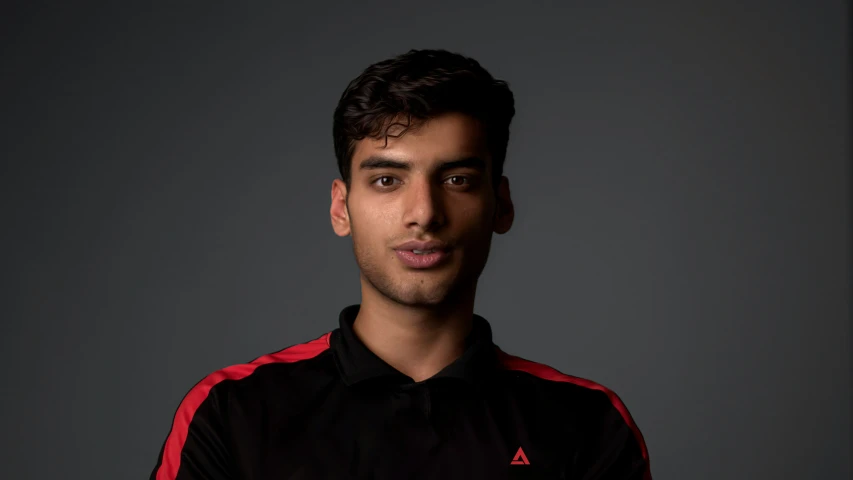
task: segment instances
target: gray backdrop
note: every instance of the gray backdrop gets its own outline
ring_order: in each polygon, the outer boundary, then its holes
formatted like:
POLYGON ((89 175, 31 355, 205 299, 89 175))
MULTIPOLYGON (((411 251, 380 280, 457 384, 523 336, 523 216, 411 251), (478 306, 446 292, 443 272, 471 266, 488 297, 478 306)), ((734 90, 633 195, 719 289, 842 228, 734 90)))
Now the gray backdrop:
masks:
POLYGON ((850 219, 849 15, 845 2, 712 2, 578 2, 538 8, 527 2, 389 2, 381 4, 307 2, 310 6, 189 3, 24 6, 5 5, 2 16, 2 350, 2 478, 144 479, 150 473, 179 401, 195 382, 216 369, 314 338, 336 327, 338 310, 361 299, 350 240, 335 237, 329 222, 330 185, 337 172, 332 148, 331 115, 345 84, 370 63, 413 48, 445 48, 471 55, 515 90, 517 107, 506 167, 516 205, 516 224, 506 236, 496 236, 475 309, 493 323, 496 342, 507 351, 604 384, 621 395, 646 437, 655 479, 845 479, 851 474, 850 219))

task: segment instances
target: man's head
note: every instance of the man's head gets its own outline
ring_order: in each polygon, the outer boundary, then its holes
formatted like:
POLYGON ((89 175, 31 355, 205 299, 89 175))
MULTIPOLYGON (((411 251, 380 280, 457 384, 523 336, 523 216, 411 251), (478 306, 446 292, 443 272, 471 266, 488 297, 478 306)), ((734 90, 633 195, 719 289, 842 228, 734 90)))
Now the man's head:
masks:
MULTIPOLYGON (((333 129, 335 150, 342 179, 333 181, 331 214, 333 227, 339 236, 352 235, 356 260, 361 271, 363 291, 368 288, 399 304, 422 307, 446 306, 473 298, 474 289, 488 257, 492 232, 503 234, 510 229, 514 215, 507 179, 502 174, 514 104, 513 96, 506 83, 495 79, 473 59, 441 50, 416 50, 370 66, 348 85, 335 111, 333 129), (439 263, 428 268, 413 268, 406 259, 413 254, 404 244, 413 241, 436 241, 444 247, 439 263)), ((416 257, 422 262, 429 257, 416 257)))

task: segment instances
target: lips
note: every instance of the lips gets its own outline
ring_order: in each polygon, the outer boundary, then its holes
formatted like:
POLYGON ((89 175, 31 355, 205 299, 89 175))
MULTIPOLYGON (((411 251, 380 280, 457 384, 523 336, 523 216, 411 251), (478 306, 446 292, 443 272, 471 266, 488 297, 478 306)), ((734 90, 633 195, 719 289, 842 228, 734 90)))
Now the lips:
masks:
POLYGON ((450 248, 448 244, 437 240, 433 240, 431 241, 410 241, 397 246, 395 250, 401 251, 399 250, 411 251, 415 250, 424 251, 434 250, 441 251, 446 251, 450 248))
POLYGON ((417 254, 409 250, 396 250, 398 258, 408 267, 419 269, 425 269, 435 267, 445 262, 451 252, 443 250, 436 250, 431 253, 417 254))
POLYGON ((419 269, 424 269, 434 267, 444 263, 451 253, 451 246, 444 242, 437 240, 431 240, 429 241, 409 241, 401 244, 395 247, 396 254, 403 264, 409 267, 419 269), (415 253, 417 251, 422 253, 415 253))

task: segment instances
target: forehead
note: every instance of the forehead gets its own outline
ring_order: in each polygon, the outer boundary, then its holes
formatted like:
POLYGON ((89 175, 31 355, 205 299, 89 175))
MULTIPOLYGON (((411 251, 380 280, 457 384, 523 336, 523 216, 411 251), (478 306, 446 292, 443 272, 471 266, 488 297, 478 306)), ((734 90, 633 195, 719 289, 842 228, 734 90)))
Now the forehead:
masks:
MULTIPOLYGON (((412 163, 416 168, 425 167, 438 162, 473 156, 485 159, 490 158, 487 145, 485 132, 481 123, 473 117, 459 113, 448 113, 424 121, 418 122, 399 137, 394 137, 403 127, 392 126, 388 131, 387 147, 384 136, 378 139, 366 138, 356 142, 353 154, 353 173, 359 172, 358 166, 360 161, 374 155, 380 155, 402 159, 412 163)), ((399 121, 405 125, 406 119, 399 121)))

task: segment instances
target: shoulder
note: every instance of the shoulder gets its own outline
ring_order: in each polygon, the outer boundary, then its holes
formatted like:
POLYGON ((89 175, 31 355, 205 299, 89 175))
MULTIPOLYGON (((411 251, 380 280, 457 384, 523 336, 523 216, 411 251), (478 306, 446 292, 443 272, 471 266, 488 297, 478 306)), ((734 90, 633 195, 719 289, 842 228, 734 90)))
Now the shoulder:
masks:
POLYGON ((224 386, 248 382, 263 377, 273 370, 268 367, 285 366, 296 367, 318 357, 330 348, 329 340, 331 331, 313 340, 306 342, 289 346, 275 352, 266 354, 246 363, 231 365, 215 371, 207 375, 192 387, 187 397, 197 398, 204 398, 213 388, 219 389, 224 386))
POLYGON ((648 451, 642 434, 624 402, 614 391, 606 386, 592 380, 563 373, 550 366, 506 353, 498 348, 497 357, 501 369, 512 374, 515 387, 524 390, 531 390, 537 392, 536 403, 546 409, 550 406, 563 414, 584 418, 583 423, 601 435, 624 435, 633 439, 643 458, 648 459, 648 451))
POLYGON ((285 377, 291 376, 299 367, 310 366, 311 360, 317 359, 330 349, 330 332, 310 341, 289 346, 278 351, 266 354, 246 363, 231 365, 217 370, 207 375, 190 388, 180 403, 176 413, 173 427, 189 422, 197 411, 204 407, 219 411, 225 407, 221 404, 230 396, 247 389, 263 390, 265 384, 273 384, 285 377))
POLYGON ((281 379, 314 377, 317 370, 326 368, 320 359, 330 348, 331 331, 311 341, 294 345, 259 357, 247 363, 232 365, 212 372, 193 385, 181 401, 175 413, 170 430, 162 449, 155 472, 159 478, 175 478, 183 455, 195 455, 198 462, 219 466, 226 460, 224 435, 228 432, 228 409, 233 406, 232 402, 262 402, 271 399, 277 392, 271 386, 280 385, 290 388, 294 385, 281 379), (300 376, 299 371, 306 372, 300 376))
POLYGON ((611 405, 619 410, 625 409, 624 404, 616 393, 606 386, 592 380, 563 373, 548 365, 509 354, 498 348, 497 356, 500 367, 505 371, 514 372, 524 381, 535 384, 553 391, 559 391, 566 395, 582 396, 596 402, 611 405))

